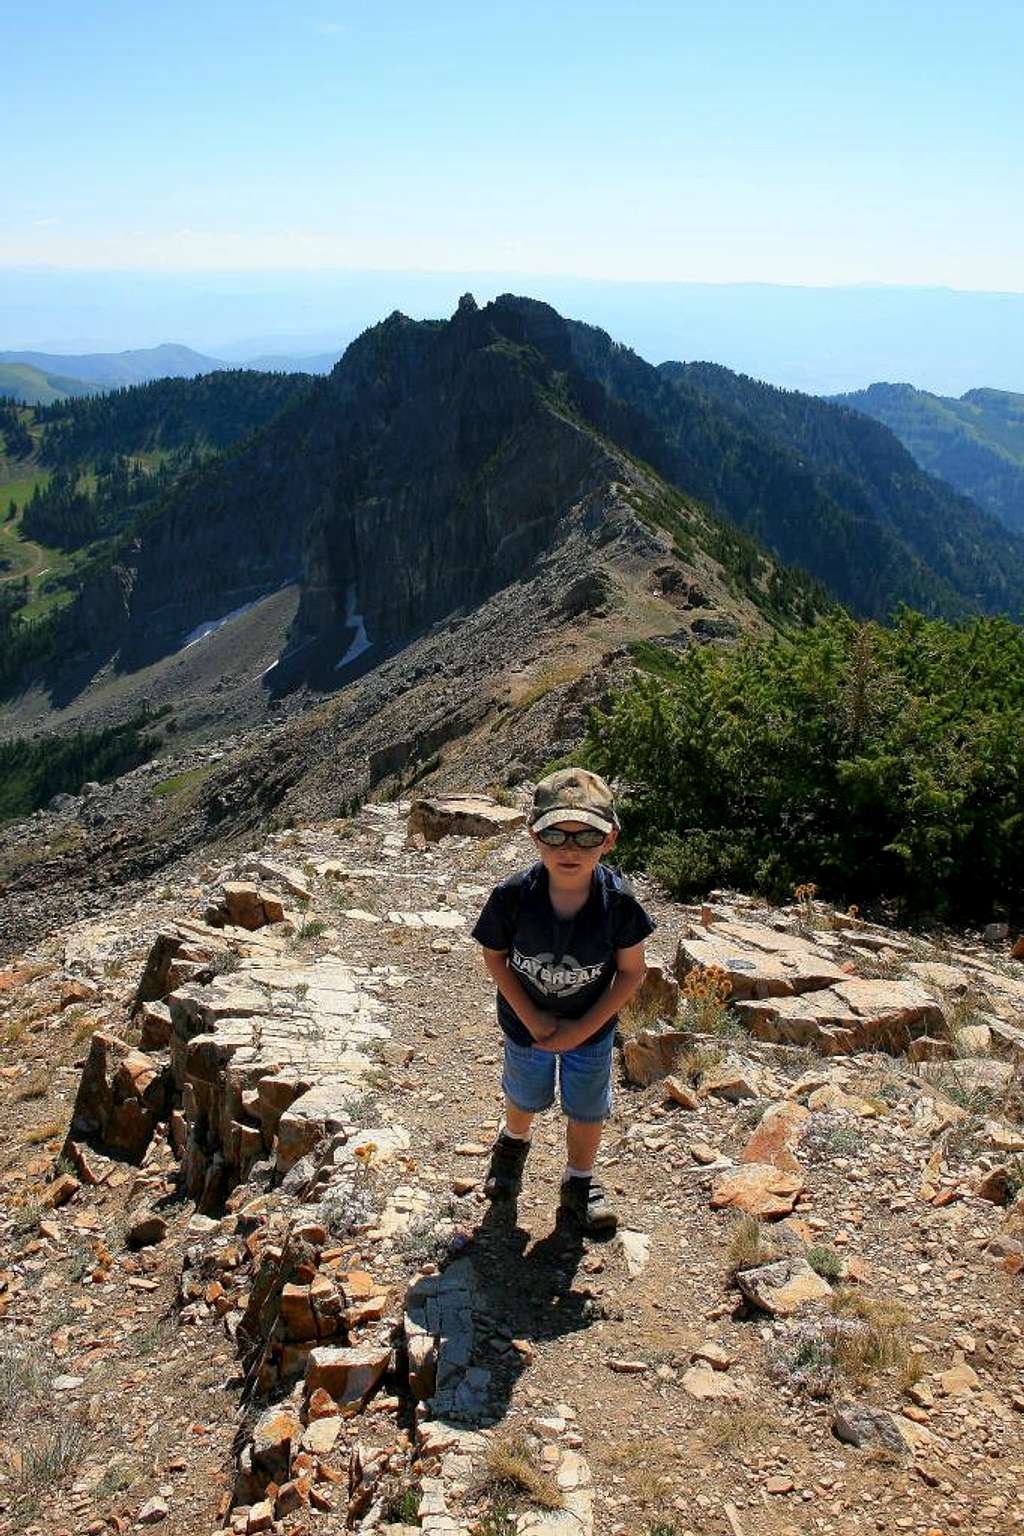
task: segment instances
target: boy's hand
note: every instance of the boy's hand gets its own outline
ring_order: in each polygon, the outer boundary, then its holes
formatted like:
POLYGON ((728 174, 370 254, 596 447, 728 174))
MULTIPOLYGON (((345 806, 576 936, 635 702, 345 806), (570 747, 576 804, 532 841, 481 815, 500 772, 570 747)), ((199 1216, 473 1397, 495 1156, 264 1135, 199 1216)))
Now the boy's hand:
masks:
POLYGON ((536 1042, 539 1049, 554 1053, 559 1053, 573 1049, 580 1043, 580 1039, 576 1021, 562 1019, 556 1022, 556 1028, 552 1034, 536 1042))
POLYGON ((524 1022, 527 1029, 536 1044, 541 1044, 555 1036, 559 1028, 559 1019, 549 1012, 537 1011, 530 1020, 524 1022))

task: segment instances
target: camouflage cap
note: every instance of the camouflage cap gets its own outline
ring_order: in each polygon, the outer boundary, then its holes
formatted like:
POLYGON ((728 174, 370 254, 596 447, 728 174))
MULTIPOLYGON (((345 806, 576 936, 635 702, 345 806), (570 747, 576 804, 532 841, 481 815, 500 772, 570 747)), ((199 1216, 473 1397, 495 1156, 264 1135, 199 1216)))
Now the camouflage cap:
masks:
POLYGON ((530 825, 534 832, 565 821, 578 821, 608 833, 619 826, 610 789, 602 778, 582 768, 570 768, 556 771, 539 782, 535 789, 530 825))

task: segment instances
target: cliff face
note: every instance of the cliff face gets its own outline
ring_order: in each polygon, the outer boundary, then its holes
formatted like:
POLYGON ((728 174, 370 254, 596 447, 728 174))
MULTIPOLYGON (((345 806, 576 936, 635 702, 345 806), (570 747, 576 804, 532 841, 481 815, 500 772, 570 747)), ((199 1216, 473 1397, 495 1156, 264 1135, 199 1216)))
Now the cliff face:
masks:
POLYGON ((479 309, 467 298, 451 322, 412 322, 397 313, 356 341, 327 380, 319 382, 273 425, 177 488, 114 571, 85 589, 73 620, 78 643, 117 653, 120 670, 132 670, 179 648, 194 633, 290 581, 300 581, 303 594, 284 666, 325 683, 340 665, 352 666, 370 647, 379 658, 454 610, 467 608, 529 571, 572 506, 623 471, 586 426, 559 407, 559 368, 571 363, 567 326, 551 309, 517 300, 479 309))

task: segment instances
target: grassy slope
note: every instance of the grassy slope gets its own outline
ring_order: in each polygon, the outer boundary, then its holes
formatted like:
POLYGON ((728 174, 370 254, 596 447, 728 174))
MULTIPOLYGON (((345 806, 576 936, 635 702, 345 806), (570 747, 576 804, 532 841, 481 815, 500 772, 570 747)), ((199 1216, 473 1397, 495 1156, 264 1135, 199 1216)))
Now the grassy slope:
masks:
MULTIPOLYGON (((45 577, 67 573, 82 556, 80 551, 74 554, 44 546, 21 535, 21 512, 30 499, 36 487, 46 487, 51 472, 39 467, 36 458, 11 460, 0 451, 0 583, 28 577, 32 597, 22 612, 24 619, 37 619, 55 607, 65 605, 73 599, 71 592, 40 592, 45 577), (13 519, 7 521, 7 513, 12 500, 18 509, 13 519)), ((34 437, 38 440, 39 428, 30 427, 34 437)))
POLYGON ((837 397, 837 401, 871 416, 890 428, 925 470, 947 480, 1018 531, 1024 531, 1024 394, 985 389, 972 390, 958 399, 938 396, 906 385, 875 385, 863 391, 837 397))
POLYGON ((29 364, 21 363, 0 363, 0 396, 6 396, 31 404, 49 405, 62 398, 84 396, 97 393, 99 386, 77 379, 47 372, 29 364))

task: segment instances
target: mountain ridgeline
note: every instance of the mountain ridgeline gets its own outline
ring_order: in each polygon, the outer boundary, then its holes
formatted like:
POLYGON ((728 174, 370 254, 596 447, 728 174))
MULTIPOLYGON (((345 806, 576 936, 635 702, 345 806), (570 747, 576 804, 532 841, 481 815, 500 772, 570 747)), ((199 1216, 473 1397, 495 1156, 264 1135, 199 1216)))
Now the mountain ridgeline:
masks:
POLYGON ((77 653, 81 678, 108 662, 128 672, 180 649, 187 638, 294 582, 300 596, 292 627, 271 681, 335 686, 368 648, 373 662, 530 573, 573 527, 582 530, 596 554, 625 520, 655 528, 678 559, 719 572, 769 626, 800 624, 828 605, 822 586, 857 614, 885 619, 902 603, 945 618, 976 612, 1019 615, 1024 604, 1024 542, 961 494, 923 472, 889 431, 855 412, 701 364, 651 366, 595 328, 566 320, 544 303, 506 295, 480 310, 468 294, 451 320, 414 322, 397 312, 356 339, 327 378, 222 373, 191 381, 170 381, 38 413, 44 429, 40 457, 66 473, 108 454, 189 452, 157 494, 135 500, 121 524, 107 505, 104 538, 75 573, 79 595, 60 619, 60 654, 77 653))
POLYGON ((877 383, 862 391, 835 397, 835 401, 884 423, 927 471, 947 481, 1018 533, 1024 533, 1024 394, 979 387, 955 399, 939 396, 903 383, 877 383))

